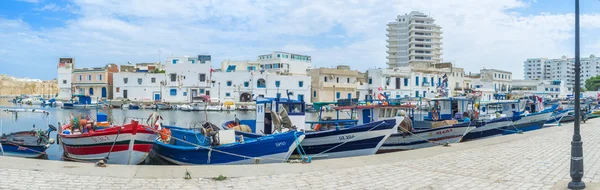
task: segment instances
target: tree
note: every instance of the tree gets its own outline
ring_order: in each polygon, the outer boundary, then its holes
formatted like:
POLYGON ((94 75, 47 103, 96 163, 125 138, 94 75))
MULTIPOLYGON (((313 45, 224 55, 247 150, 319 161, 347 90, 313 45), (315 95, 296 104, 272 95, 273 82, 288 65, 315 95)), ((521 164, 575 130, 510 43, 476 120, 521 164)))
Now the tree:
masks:
POLYGON ((600 88, 600 75, 596 75, 598 76, 592 77, 590 78, 585 81, 585 88, 588 90, 596 91, 597 90, 600 88))

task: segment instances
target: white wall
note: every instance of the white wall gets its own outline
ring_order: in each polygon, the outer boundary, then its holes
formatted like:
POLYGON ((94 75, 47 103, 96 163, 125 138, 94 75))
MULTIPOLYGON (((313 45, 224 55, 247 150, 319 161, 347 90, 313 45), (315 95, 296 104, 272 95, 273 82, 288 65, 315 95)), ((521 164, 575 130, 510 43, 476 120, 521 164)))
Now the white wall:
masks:
POLYGON ((293 93, 290 99, 298 100, 299 94, 304 96, 303 100, 308 103, 310 103, 311 92, 310 91, 310 86, 311 80, 309 76, 289 75, 290 76, 282 75, 277 75, 273 73, 264 72, 264 73, 257 72, 253 75, 249 72, 214 72, 212 78, 214 82, 211 85, 211 98, 218 98, 222 101, 226 99, 233 99, 236 101, 240 101, 240 95, 246 92, 247 93, 254 94, 254 98, 260 95, 273 98, 277 96, 278 90, 282 98, 286 98, 286 89, 293 93), (259 88, 256 83, 260 79, 265 79, 266 84, 265 88, 259 88), (275 85, 276 81, 280 81, 280 86, 278 89, 275 85), (299 81, 303 81, 303 87, 299 86, 299 81), (244 87, 244 82, 248 82, 248 87, 244 87), (231 86, 228 86, 228 82, 231 82, 231 86))
POLYGON ((57 69, 58 73, 57 80, 57 85, 59 89, 59 92, 57 96, 57 99, 68 100, 70 100, 72 96, 72 77, 73 65, 71 64, 66 64, 71 66, 68 67, 70 68, 64 67, 58 67, 57 69))
POLYGON ((163 98, 166 102, 187 103, 191 102, 192 98, 192 93, 194 90, 198 92, 197 95, 202 95, 202 91, 206 92, 209 88, 211 61, 200 62, 197 57, 169 57, 165 64, 166 84, 163 90, 163 98), (172 74, 176 74, 176 80, 172 81, 170 77, 172 74), (200 73, 205 75, 204 81, 200 81, 200 73), (176 95, 171 95, 172 90, 176 91, 176 95), (173 60, 177 60, 177 62, 173 64, 173 60))
MULTIPOLYGON (((127 91, 127 99, 134 101, 154 101, 155 93, 161 95, 161 90, 160 81, 166 80, 165 74, 143 73, 125 73, 113 73, 113 99, 121 98, 125 98, 125 91, 127 91), (138 79, 142 79, 142 84, 138 83, 138 79), (126 77, 127 79, 127 83, 123 82, 126 77), (155 78, 154 82, 152 82, 152 78, 155 78)), ((163 97, 168 95, 163 91, 162 95, 163 97)))

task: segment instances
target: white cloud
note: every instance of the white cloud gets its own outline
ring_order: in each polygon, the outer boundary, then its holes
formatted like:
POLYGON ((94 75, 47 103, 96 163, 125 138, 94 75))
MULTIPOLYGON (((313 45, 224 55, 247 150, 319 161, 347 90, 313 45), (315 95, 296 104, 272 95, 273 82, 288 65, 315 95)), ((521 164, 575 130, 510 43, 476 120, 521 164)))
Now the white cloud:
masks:
POLYGON ((49 3, 51 4, 47 4, 42 7, 43 8, 37 8, 33 10, 42 11, 50 11, 54 12, 62 10, 63 9, 59 6, 53 3, 49 3))
MULTIPOLYGON (((246 0, 224 1, 190 1, 136 0, 132 1, 110 0, 105 1, 87 0, 73 0, 73 6, 66 10, 76 13, 77 17, 66 22, 67 26, 47 29, 33 29, 21 20, 0 20, 0 30, 7 31, 0 35, 0 40, 11 39, 9 52, 4 52, 0 64, 8 60, 24 59, 39 65, 56 62, 56 58, 63 56, 74 56, 80 66, 95 66, 107 63, 154 61, 158 60, 158 50, 162 51, 162 58, 172 55, 192 55, 200 53, 210 53, 217 64, 226 59, 255 59, 257 55, 279 50, 312 55, 314 66, 333 66, 341 63, 362 70, 374 67, 386 67, 386 24, 393 21, 397 15, 416 10, 431 15, 443 29, 443 60, 453 62, 469 71, 476 71, 484 67, 513 71, 516 76, 522 75, 522 63, 528 57, 558 57, 562 55, 572 55, 573 27, 573 14, 554 14, 522 15, 515 12, 536 5, 529 2, 514 0, 409 0, 317 1, 306 0, 288 1, 266 0, 262 1, 246 0), (29 34, 23 37, 17 33, 29 34)), ((590 36, 600 28, 600 14, 582 15, 582 32, 590 32, 590 36)), ((582 50, 585 55, 600 49, 590 41, 582 50)), ((48 4, 41 8, 47 10, 65 10, 59 6, 48 4)))

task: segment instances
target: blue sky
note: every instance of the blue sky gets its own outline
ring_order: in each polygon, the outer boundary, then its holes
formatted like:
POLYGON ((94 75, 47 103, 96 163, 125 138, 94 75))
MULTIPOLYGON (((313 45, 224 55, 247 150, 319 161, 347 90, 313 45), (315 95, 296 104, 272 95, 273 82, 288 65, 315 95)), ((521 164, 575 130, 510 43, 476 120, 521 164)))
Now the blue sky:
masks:
MULTIPOLYGON (((155 0, 0 0, 0 73, 21 77, 51 79, 56 77, 56 65, 59 57, 74 57, 78 67, 94 67, 112 63, 123 64, 129 62, 155 62, 168 56, 192 56, 198 54, 212 54, 214 66, 218 66, 222 60, 255 60, 257 55, 279 50, 311 55, 315 67, 330 67, 342 64, 361 70, 378 67, 386 67, 386 24, 393 21, 397 15, 415 10, 431 15, 443 29, 443 60, 452 62, 467 71, 476 72, 482 68, 493 68, 512 71, 517 78, 522 76, 524 59, 538 57, 558 58, 563 55, 573 56, 574 5, 571 0, 375 0, 323 1, 301 0, 293 1, 259 0, 206 1, 180 0, 169 1, 155 0)), ((600 12, 600 0, 581 0, 582 24, 582 57, 600 53, 600 12)))

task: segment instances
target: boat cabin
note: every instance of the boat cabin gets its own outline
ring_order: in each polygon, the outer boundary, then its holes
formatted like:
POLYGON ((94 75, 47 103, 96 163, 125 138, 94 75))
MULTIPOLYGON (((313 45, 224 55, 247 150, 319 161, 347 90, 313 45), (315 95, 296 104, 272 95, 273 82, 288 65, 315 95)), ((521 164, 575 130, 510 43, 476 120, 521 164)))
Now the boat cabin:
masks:
POLYGON ((423 117, 423 121, 431 121, 456 120, 463 120, 463 113, 469 111, 467 110, 472 110, 472 104, 473 100, 469 98, 461 97, 452 97, 448 98, 443 98, 423 99, 429 104, 430 110, 427 115, 428 116, 423 117))
MULTIPOLYGON (((240 124, 250 126, 252 133, 261 134, 265 134, 265 135, 274 133, 276 128, 274 125, 280 123, 286 122, 287 118, 291 122, 291 126, 295 126, 298 131, 305 131, 305 103, 302 101, 292 100, 285 98, 258 98, 256 101, 256 120, 240 120, 240 124), (274 115, 280 118, 273 118, 274 115)), ((231 121, 223 124, 224 125, 228 125, 231 121)))

